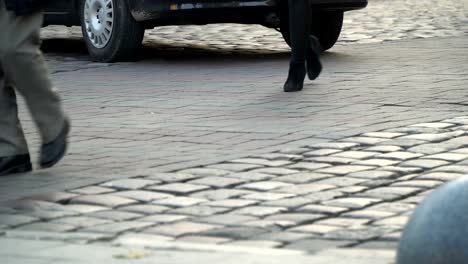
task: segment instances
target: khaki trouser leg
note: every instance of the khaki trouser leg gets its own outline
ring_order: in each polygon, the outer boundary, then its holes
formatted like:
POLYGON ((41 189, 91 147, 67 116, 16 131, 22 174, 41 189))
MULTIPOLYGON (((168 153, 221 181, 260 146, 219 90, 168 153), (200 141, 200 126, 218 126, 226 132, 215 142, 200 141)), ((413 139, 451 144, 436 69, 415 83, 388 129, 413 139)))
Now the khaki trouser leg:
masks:
MULTIPOLYGON (((45 61, 39 48, 40 44, 40 29, 42 22, 42 13, 38 13, 26 16, 17 17, 11 12, 6 11, 3 1, 0 1, 0 62, 7 80, 22 95, 41 134, 43 142, 47 143, 55 139, 63 127, 65 116, 62 110, 60 99, 57 93, 52 89, 52 85, 49 79, 45 61)), ((8 113, 1 114, 0 119, 3 119, 5 115, 9 116, 16 115, 13 110, 8 113)), ((0 129, 0 138, 12 137, 10 135, 3 135, 0 129)))

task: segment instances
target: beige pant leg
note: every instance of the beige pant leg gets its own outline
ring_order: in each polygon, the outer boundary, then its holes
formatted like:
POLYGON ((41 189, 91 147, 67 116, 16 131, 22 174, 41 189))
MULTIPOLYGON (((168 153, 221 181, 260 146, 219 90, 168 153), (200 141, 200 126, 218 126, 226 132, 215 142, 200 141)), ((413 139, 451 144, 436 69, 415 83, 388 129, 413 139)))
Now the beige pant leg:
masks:
POLYGON ((42 13, 38 13, 26 16, 17 17, 11 12, 6 11, 1 0, 0 5, 0 29, 5 29, 0 31, 0 60, 6 77, 13 85, 16 90, 22 95, 41 134, 43 142, 47 143, 55 139, 63 127, 65 116, 63 112, 59 96, 53 89, 48 74, 46 64, 40 49, 40 28, 42 24, 42 13))

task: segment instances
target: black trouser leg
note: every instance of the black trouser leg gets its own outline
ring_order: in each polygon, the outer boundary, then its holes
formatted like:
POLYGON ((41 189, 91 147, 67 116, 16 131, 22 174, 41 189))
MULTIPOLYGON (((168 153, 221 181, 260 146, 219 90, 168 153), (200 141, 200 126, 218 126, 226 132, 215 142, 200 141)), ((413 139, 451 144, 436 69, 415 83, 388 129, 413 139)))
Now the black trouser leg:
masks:
POLYGON ((290 30, 291 52, 291 64, 303 63, 305 62, 306 54, 309 43, 310 28, 311 10, 309 4, 309 0, 288 0, 289 10, 289 26, 290 30))

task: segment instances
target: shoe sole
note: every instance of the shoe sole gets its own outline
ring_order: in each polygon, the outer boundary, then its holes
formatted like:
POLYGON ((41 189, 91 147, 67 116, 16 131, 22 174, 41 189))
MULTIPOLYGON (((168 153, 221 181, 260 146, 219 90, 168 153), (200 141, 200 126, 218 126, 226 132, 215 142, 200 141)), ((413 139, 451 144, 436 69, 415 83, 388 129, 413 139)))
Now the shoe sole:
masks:
POLYGON ((26 173, 32 171, 32 164, 22 164, 24 165, 19 165, 11 168, 8 170, 1 173, 0 172, 0 176, 4 176, 9 174, 26 173))

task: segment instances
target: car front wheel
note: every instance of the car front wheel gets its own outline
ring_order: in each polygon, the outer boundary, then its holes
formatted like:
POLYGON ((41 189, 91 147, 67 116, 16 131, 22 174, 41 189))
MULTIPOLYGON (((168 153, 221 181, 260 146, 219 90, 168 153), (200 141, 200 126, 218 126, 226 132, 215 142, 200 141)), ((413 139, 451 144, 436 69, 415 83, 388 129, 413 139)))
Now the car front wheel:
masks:
MULTIPOLYGON (((342 27, 343 23, 343 12, 316 12, 312 12, 311 30, 311 34, 317 37, 324 51, 332 48, 337 41, 341 32, 342 27)), ((280 30, 284 39, 290 45, 289 17, 287 11, 283 11, 281 18, 280 30)))
POLYGON ((89 52, 94 61, 109 62, 130 60, 134 60, 141 46, 144 33, 144 28, 134 20, 129 11, 125 0, 83 0, 81 3, 81 26, 84 39, 89 52))

